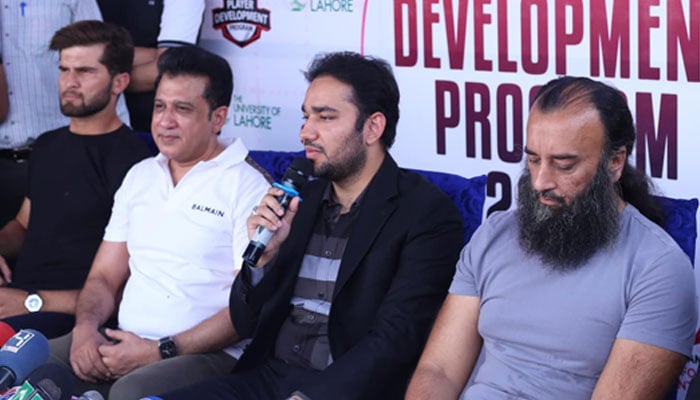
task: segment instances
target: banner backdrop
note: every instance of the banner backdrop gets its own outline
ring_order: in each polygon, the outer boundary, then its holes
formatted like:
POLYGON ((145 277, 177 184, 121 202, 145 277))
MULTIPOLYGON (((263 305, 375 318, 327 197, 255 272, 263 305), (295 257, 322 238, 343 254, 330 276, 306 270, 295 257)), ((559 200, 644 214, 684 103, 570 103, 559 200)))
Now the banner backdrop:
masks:
MULTIPOLYGON (((700 1, 690 0, 521 0, 208 0, 200 45, 227 58, 234 69, 235 87, 230 116, 222 134, 241 137, 249 148, 268 150, 301 150, 298 135, 302 121, 300 108, 307 85, 302 73, 318 52, 349 50, 384 58, 392 65, 401 90, 401 113, 396 142, 390 152, 403 167, 449 172, 467 177, 488 173, 486 213, 513 207, 516 181, 524 165, 525 126, 530 102, 539 86, 560 75, 586 75, 615 86, 626 95, 636 124, 638 141, 630 160, 652 177, 661 194, 679 198, 700 198, 700 138, 697 133, 700 122, 700 1)), ((679 398, 683 398, 688 382, 697 371, 697 363, 690 363, 679 383, 679 398)))

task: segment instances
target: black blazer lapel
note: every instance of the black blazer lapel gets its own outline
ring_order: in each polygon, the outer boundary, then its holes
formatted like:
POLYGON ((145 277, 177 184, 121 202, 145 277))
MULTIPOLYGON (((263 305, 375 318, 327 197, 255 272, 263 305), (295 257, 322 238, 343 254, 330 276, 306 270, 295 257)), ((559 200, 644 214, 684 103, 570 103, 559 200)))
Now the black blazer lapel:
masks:
POLYGON ((352 229, 352 233, 345 250, 336 281, 334 293, 335 298, 358 266, 371 247, 380 231, 397 206, 392 199, 398 195, 398 187, 397 187, 399 168, 388 153, 384 161, 365 191, 362 201, 360 214, 352 229))

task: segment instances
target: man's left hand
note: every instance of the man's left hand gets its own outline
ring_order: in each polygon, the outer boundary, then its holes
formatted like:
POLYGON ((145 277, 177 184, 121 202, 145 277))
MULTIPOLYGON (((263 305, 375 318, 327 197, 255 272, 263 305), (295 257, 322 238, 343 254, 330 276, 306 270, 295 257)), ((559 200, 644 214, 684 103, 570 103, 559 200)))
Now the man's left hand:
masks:
POLYGON ((115 344, 107 344, 101 345, 98 349, 104 363, 110 371, 113 378, 119 378, 138 368, 161 360, 157 341, 144 339, 130 332, 110 329, 106 329, 105 333, 109 338, 119 342, 115 344))
POLYGON ((24 290, 20 289, 5 287, 0 287, 0 320, 8 317, 27 313, 29 311, 24 307, 24 302, 27 298, 28 292, 24 290))

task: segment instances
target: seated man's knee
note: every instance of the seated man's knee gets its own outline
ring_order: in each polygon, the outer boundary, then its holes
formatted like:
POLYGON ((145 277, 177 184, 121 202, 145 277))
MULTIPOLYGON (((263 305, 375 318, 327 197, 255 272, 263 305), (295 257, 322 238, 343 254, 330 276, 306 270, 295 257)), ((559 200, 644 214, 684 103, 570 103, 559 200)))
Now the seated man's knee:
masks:
POLYGON ((109 392, 109 400, 130 400, 139 399, 146 396, 156 394, 152 392, 152 387, 153 383, 151 378, 144 374, 139 374, 139 370, 137 370, 120 378, 114 382, 109 392))

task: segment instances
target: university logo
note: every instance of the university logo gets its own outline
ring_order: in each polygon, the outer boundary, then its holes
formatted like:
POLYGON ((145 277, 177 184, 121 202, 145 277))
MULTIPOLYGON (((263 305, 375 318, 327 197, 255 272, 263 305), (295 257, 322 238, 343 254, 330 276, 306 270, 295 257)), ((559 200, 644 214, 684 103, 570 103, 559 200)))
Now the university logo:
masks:
POLYGON ((306 6, 306 2, 301 0, 291 0, 290 7, 291 11, 302 11, 305 7, 306 6))
POLYGON ((257 0, 224 0, 224 8, 219 8, 213 9, 213 28, 221 30, 224 37, 240 47, 244 47, 260 38, 262 31, 269 31, 271 26, 270 23, 270 11, 263 8, 258 8, 257 4, 257 0))
POLYGON ((308 4, 308 9, 310 12, 333 13, 350 13, 354 12, 353 0, 289 0, 289 7, 292 12, 300 12, 304 10, 308 4))

